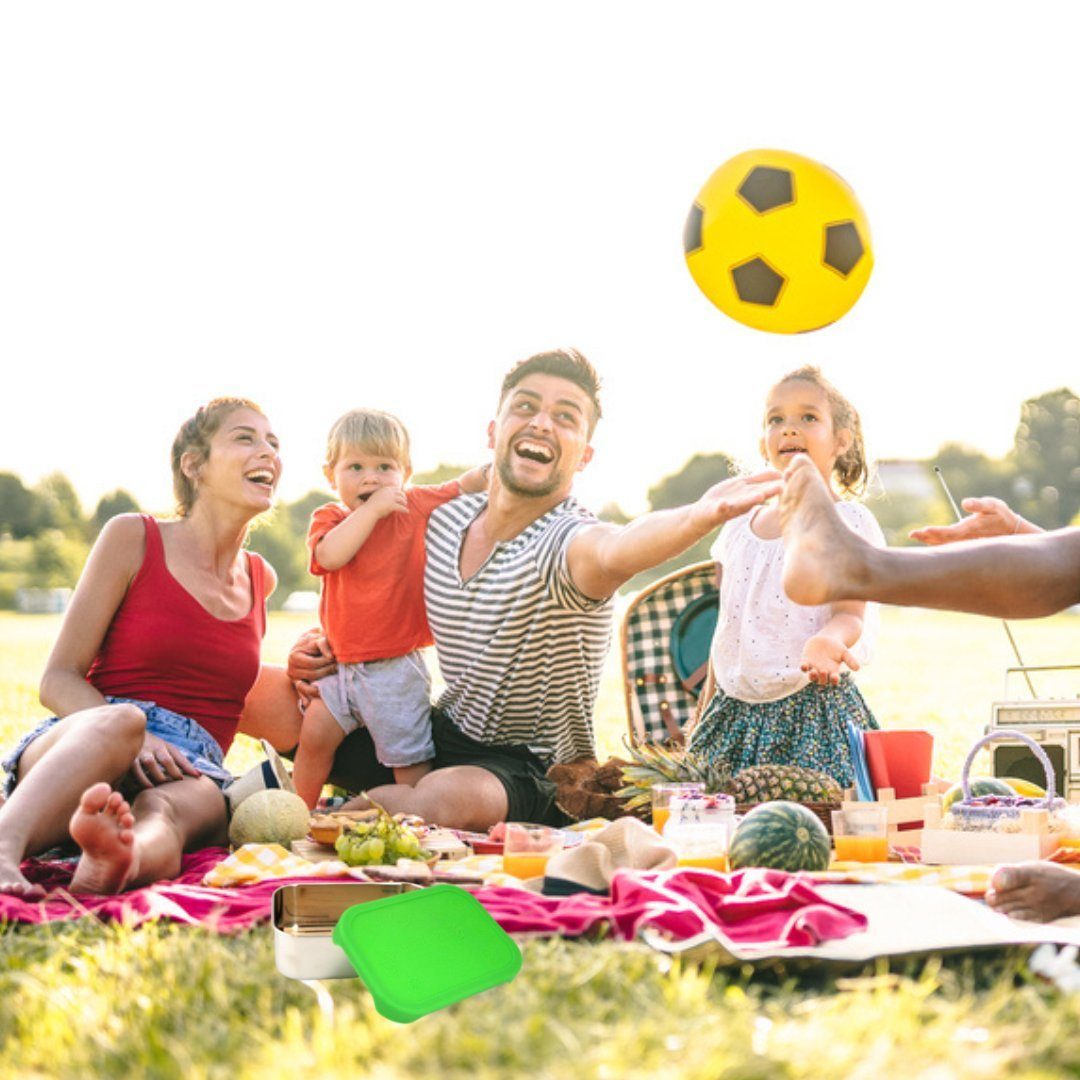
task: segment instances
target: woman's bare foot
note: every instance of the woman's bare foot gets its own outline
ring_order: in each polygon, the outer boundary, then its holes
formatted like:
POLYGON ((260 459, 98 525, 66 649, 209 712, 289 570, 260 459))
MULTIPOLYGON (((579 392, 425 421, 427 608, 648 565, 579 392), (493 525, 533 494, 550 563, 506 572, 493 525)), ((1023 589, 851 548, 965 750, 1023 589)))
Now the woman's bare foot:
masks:
POLYGON ((82 856, 70 886, 70 892, 113 894, 121 891, 135 871, 134 820, 128 803, 105 782, 94 784, 85 791, 70 822, 70 835, 82 850, 82 856))
POLYGON ((13 860, 5 855, 0 855, 0 894, 13 895, 27 901, 37 901, 43 899, 46 895, 46 891, 42 886, 29 882, 20 871, 19 860, 13 860))
POLYGON ((779 504, 784 545, 784 563, 783 582, 787 595, 798 604, 815 605, 841 599, 855 598, 851 589, 863 569, 863 541, 846 526, 835 509, 833 500, 818 470, 806 455, 798 455, 785 471, 784 485, 779 504))
POLYGON ((1044 922, 1072 915, 1080 915, 1080 872, 1058 864, 1046 862, 1029 862, 997 868, 994 873, 986 897, 987 904, 996 910, 1014 918, 1030 921, 1044 922))

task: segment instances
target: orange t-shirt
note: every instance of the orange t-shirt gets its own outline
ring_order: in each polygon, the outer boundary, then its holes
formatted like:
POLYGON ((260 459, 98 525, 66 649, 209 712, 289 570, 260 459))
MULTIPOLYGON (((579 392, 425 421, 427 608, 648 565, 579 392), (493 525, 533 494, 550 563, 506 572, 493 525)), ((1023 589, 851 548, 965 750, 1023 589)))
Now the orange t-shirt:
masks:
POLYGON ((322 537, 349 516, 349 510, 340 503, 325 504, 314 512, 309 528, 310 573, 322 578, 320 619, 336 659, 345 664, 397 657, 433 644, 424 604, 425 537, 427 522, 433 510, 461 494, 457 479, 438 486, 406 488, 407 512, 392 512, 377 522, 363 545, 346 565, 331 572, 318 565, 314 548, 322 537))

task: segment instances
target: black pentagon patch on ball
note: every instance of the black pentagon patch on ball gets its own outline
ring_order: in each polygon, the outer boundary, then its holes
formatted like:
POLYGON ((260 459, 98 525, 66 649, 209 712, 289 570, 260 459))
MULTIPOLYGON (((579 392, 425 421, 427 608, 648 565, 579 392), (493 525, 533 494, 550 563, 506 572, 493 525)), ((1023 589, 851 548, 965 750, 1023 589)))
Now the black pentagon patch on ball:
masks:
POLYGON ((688 255, 698 250, 703 246, 702 231, 704 208, 699 204, 695 202, 692 206, 684 228, 684 246, 685 254, 688 255))
POLYGON ((738 189, 738 195, 758 213, 765 213, 794 202, 794 183, 792 175, 788 170, 763 166, 759 166, 752 169, 738 189))
POLYGON ((730 269, 736 293, 743 302, 764 306, 774 306, 786 282, 785 278, 775 270, 763 258, 757 257, 730 269))
POLYGON ((848 276, 862 258, 865 249, 854 222, 848 221, 825 226, 825 243, 824 264, 844 277, 848 276))

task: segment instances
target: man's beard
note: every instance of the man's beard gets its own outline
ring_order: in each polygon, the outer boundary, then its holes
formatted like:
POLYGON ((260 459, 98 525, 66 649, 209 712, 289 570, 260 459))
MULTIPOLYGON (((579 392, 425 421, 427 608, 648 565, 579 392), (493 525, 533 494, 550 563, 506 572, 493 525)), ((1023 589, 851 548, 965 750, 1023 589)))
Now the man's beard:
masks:
POLYGON ((547 480, 528 486, 522 485, 516 478, 513 473, 508 455, 499 458, 496 466, 501 484, 506 490, 515 495, 528 498, 546 498, 559 490, 562 484, 562 478, 557 470, 552 472, 547 480))

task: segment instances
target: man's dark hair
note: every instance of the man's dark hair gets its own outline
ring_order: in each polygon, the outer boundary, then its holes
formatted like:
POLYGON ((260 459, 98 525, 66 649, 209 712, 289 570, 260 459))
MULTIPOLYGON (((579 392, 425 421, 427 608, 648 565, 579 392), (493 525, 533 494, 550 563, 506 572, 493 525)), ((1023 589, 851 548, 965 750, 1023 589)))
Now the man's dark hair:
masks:
POLYGON ((588 433, 591 437, 602 414, 599 396, 600 378, 593 367, 579 350, 571 348, 561 348, 536 354, 517 363, 506 375, 501 386, 499 402, 501 406, 507 395, 527 376, 533 374, 544 374, 560 377, 577 385, 588 395, 593 407, 593 413, 589 423, 588 433))

